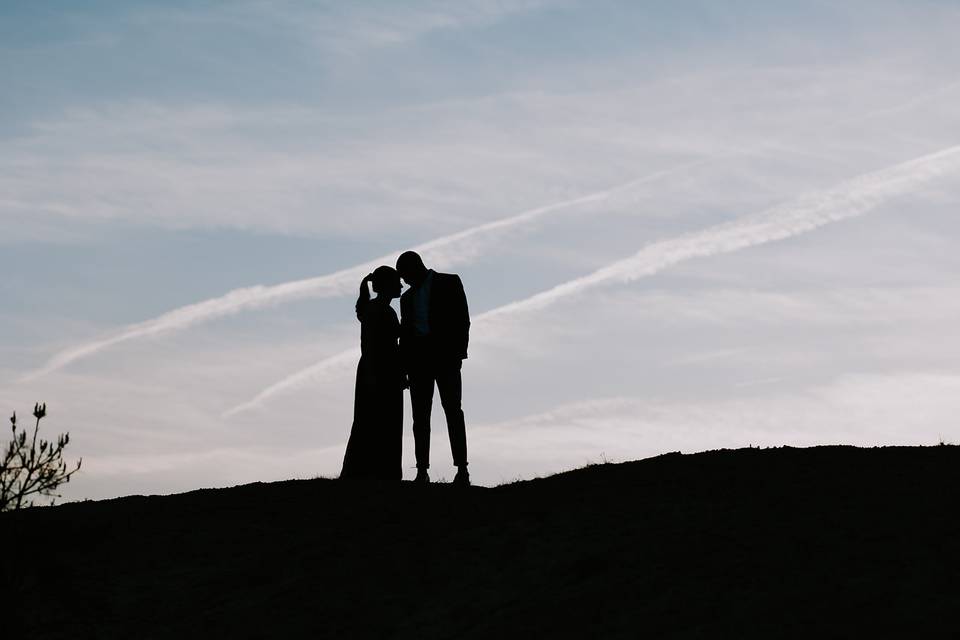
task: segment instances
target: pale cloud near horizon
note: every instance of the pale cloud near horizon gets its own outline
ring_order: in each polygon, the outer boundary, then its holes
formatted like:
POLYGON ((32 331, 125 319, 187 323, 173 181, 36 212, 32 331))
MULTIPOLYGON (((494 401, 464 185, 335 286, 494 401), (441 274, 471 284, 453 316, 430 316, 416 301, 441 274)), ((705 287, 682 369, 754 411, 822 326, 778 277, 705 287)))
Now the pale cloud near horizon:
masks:
MULTIPOLYGON (((605 397, 561 405, 552 410, 507 421, 472 426, 471 449, 481 482, 492 484, 560 472, 591 463, 620 462, 677 451, 687 453, 720 448, 829 445, 840 444, 861 446, 934 445, 941 441, 955 442, 939 428, 960 410, 960 376, 922 372, 891 375, 851 374, 798 391, 779 388, 764 396, 677 402, 653 402, 647 398, 605 397), (914 415, 915 435, 904 431, 895 419, 906 414, 914 415)), ((114 481, 133 477, 139 490, 149 492, 151 482, 160 483, 165 475, 182 473, 186 466, 203 479, 200 486, 244 481, 243 472, 230 476, 210 472, 217 467, 236 469, 237 463, 258 468, 264 480, 333 476, 343 454, 341 443, 325 447, 295 451, 282 448, 271 451, 252 448, 216 449, 195 453, 127 454, 89 458, 93 484, 107 487, 114 481)), ((165 490, 197 488, 191 481, 179 480, 165 490)), ((413 439, 407 436, 404 445, 410 450, 413 439)))
MULTIPOLYGON (((85 469, 67 489, 73 498, 170 491, 248 481, 336 474, 349 425, 356 330, 350 297, 363 273, 401 248, 422 246, 435 265, 462 273, 476 318, 502 316, 496 327, 480 319, 466 374, 468 426, 475 476, 487 485, 596 461, 746 444, 898 444, 955 440, 957 332, 955 237, 960 186, 948 151, 938 177, 893 168, 887 182, 844 182, 959 143, 957 12, 941 2, 893 2, 776 6, 758 2, 723 8, 692 0, 668 8, 618 2, 306 3, 277 0, 173 7, 145 0, 109 7, 0 8, 0 68, 11 90, 0 98, 0 216, 4 262, 0 397, 10 411, 44 399, 51 408, 49 429, 69 430, 85 469), (256 411, 220 417, 276 381, 339 353, 341 367, 256 411), (636 188, 606 193, 641 176, 661 176, 636 188)), ((433 443, 440 475, 449 461, 439 409, 433 443)))
POLYGON ((511 481, 510 469, 527 468, 532 476, 555 473, 591 463, 620 462, 672 452, 692 453, 708 449, 755 447, 842 445, 864 446, 935 445, 951 438, 935 431, 960 410, 960 376, 907 372, 888 376, 853 374, 795 393, 778 390, 766 397, 672 404, 627 397, 599 398, 561 406, 549 412, 477 428, 476 446, 487 463, 501 473, 500 481, 511 481), (913 415, 918 435, 907 433, 890 416, 913 415))

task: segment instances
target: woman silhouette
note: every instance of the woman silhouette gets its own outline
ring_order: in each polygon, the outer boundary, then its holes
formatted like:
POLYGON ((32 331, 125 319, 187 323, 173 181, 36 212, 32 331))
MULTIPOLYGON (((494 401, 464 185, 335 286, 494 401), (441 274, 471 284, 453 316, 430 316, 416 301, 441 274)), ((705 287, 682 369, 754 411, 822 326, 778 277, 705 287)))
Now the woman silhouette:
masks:
POLYGON ((401 365, 398 345, 399 322, 390 302, 401 294, 400 276, 390 266, 381 266, 362 280, 356 307, 357 316, 361 323, 361 356, 358 366, 355 391, 354 419, 343 462, 340 478, 372 478, 398 480, 402 478, 402 445, 403 393, 406 383, 401 365), (368 286, 371 282, 377 297, 371 300, 368 286))

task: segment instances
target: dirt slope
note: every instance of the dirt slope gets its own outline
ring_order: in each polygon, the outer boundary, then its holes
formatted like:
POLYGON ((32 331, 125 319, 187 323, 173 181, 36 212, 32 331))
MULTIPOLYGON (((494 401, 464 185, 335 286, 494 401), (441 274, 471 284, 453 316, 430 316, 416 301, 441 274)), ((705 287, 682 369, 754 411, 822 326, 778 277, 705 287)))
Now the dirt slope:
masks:
POLYGON ((292 481, 179 494, 78 503, 0 515, 2 621, 12 638, 268 638, 291 637, 387 638, 620 637, 624 638, 945 637, 960 629, 960 447, 880 448, 749 449, 666 456, 630 463, 590 467, 548 478, 490 489, 403 485, 351 485, 328 480, 292 481))

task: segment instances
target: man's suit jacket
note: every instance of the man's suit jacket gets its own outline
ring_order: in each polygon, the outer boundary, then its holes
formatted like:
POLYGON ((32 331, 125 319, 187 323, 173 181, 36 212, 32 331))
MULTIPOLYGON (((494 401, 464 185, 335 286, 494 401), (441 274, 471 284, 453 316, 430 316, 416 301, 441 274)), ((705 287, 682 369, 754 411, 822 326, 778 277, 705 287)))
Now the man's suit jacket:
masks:
MULTIPOLYGON (((428 320, 430 328, 430 347, 438 358, 461 359, 467 358, 470 322, 467 301, 461 280, 458 275, 433 272, 428 310, 428 320)), ((414 314, 413 291, 412 287, 400 297, 401 314, 400 347, 405 357, 417 357, 411 352, 417 337, 414 327, 414 314)))

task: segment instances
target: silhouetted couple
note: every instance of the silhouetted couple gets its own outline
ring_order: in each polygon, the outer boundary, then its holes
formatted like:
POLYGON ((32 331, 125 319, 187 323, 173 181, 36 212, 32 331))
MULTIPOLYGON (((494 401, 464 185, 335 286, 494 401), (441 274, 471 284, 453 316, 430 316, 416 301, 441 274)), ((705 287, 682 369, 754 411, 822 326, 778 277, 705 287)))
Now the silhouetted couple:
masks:
POLYGON ((361 323, 361 357, 358 365, 354 404, 354 418, 340 478, 372 478, 402 480, 403 389, 410 388, 417 471, 415 482, 429 483, 430 426, 434 389, 438 389, 447 424, 454 463, 458 470, 453 483, 469 485, 464 415, 461 406, 462 390, 461 367, 467 353, 470 322, 467 302, 462 283, 457 275, 440 273, 427 269, 417 252, 402 253, 395 267, 381 266, 362 280, 356 307, 357 316, 361 323), (400 296, 401 318, 399 322, 390 302, 400 296), (401 277, 410 287, 401 297, 401 277), (376 297, 370 298, 368 283, 372 284, 376 297))

